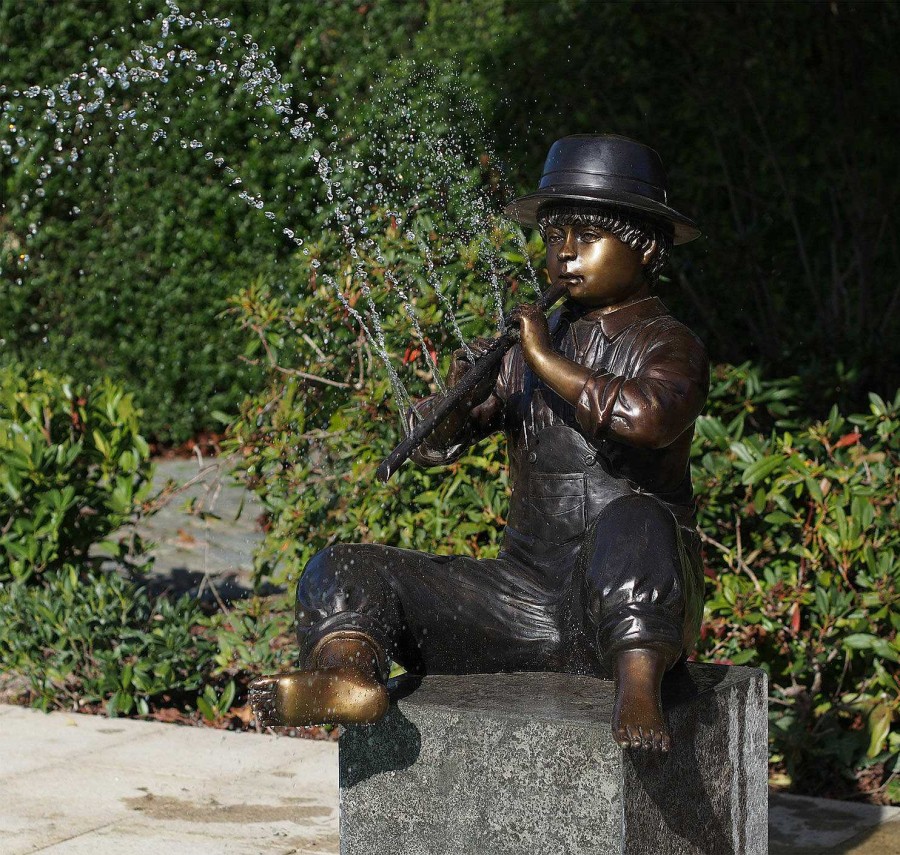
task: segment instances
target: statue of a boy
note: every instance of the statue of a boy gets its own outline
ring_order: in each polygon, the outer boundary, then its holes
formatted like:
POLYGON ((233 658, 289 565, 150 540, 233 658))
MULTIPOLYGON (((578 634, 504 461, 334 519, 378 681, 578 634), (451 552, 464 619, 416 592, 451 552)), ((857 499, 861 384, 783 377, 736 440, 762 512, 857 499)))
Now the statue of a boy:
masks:
MULTIPOLYGON (((508 353, 497 376, 477 388, 414 455, 416 463, 431 466, 452 462, 471 442, 502 428, 508 435, 512 497, 503 550, 495 560, 437 556, 378 545, 334 545, 311 559, 298 584, 296 618, 304 670, 255 682, 252 699, 262 724, 372 723, 384 715, 389 704, 385 684, 389 659, 416 673, 551 671, 610 676, 615 680, 614 737, 624 747, 667 750, 671 744, 659 697, 662 675, 692 649, 701 622, 703 587, 689 471, 689 451, 695 422, 708 392, 708 360, 703 344, 650 293, 673 245, 699 236, 694 223, 667 205, 666 180, 658 153, 634 141, 613 135, 582 135, 557 140, 549 152, 539 190, 513 202, 506 211, 524 225, 540 227, 547 247, 547 269, 552 283, 565 282, 567 301, 548 321, 537 306, 518 306, 509 319, 520 327, 520 343, 508 353)), ((456 353, 447 383, 456 383, 470 365, 456 353)))

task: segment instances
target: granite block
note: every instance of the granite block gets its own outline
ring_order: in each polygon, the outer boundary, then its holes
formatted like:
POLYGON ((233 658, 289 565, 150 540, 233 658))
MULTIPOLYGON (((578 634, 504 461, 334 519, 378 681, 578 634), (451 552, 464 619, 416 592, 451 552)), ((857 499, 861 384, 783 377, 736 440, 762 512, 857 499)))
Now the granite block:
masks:
POLYGON ((386 718, 376 726, 349 728, 340 741, 341 855, 438 855, 469 852, 490 855, 582 855, 602 853, 688 855, 760 855, 767 851, 767 727, 765 674, 751 668, 689 664, 666 676, 663 704, 676 745, 668 755, 622 750, 613 740, 609 723, 613 699, 612 682, 587 677, 548 673, 429 676, 393 704, 386 718))

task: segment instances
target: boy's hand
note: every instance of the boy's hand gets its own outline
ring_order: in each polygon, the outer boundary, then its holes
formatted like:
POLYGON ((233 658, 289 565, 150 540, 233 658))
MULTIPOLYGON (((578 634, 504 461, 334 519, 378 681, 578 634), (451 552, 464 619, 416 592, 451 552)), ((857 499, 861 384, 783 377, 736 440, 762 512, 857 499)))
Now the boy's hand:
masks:
MULTIPOLYGON (((449 371, 446 380, 447 387, 451 388, 457 385, 465 374, 472 368, 473 362, 465 350, 461 348, 453 352, 449 371)), ((470 408, 483 403, 491 394, 496 384, 502 363, 498 363, 495 371, 489 373, 472 391, 465 400, 465 405, 470 408)), ((468 344, 476 360, 490 347, 493 341, 486 338, 477 338, 468 344)))
POLYGON ((520 330, 520 343, 526 360, 530 365, 537 356, 551 349, 551 342, 547 318, 539 306, 532 304, 518 305, 509 315, 507 321, 509 325, 517 325, 520 330))

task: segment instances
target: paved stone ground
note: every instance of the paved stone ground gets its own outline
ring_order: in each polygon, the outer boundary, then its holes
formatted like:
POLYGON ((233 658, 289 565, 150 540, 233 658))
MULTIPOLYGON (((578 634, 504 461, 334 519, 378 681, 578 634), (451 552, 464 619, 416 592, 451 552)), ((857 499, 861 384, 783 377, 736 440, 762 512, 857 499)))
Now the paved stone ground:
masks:
POLYGON ((770 855, 786 855, 840 853, 859 855, 900 855, 900 808, 888 808, 850 802, 810 798, 771 793, 769 801, 769 831, 770 855))
POLYGON ((258 523, 262 510, 257 498, 231 477, 232 463, 229 459, 157 460, 153 489, 159 491, 171 481, 175 486, 176 493, 158 512, 139 526, 138 531, 145 539, 154 543, 153 554, 155 558, 152 576, 155 580, 170 584, 178 590, 195 590, 214 581, 223 596, 238 596, 249 591, 254 550, 264 535, 258 523), (186 508, 193 503, 193 513, 186 508))
POLYGON ((0 705, 0 852, 7 855, 41 852, 68 855, 115 853, 119 855, 209 855, 221 853, 228 855, 308 855, 338 852, 337 745, 331 743, 63 713, 44 714, 33 710, 0 705))

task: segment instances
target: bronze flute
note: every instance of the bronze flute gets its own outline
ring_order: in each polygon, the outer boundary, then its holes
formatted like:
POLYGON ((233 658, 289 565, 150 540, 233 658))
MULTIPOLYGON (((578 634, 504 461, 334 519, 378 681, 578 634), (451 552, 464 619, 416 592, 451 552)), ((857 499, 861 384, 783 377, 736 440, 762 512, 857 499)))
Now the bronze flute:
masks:
MULTIPOLYGON (((376 471, 376 476, 385 483, 418 447, 457 406, 462 399, 501 361, 510 348, 518 341, 519 333, 516 327, 501 334, 478 359, 456 385, 436 401, 431 411, 413 430, 382 462, 376 471)), ((565 284, 557 284, 543 294, 537 304, 545 312, 554 306, 567 292, 565 284)))

